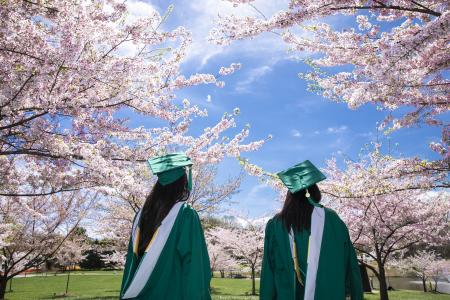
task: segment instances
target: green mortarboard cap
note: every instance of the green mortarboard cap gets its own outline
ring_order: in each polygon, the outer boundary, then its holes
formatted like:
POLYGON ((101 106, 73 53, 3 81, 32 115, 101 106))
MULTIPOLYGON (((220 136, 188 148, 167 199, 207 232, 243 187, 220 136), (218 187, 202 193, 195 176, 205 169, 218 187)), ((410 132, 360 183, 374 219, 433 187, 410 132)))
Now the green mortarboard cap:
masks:
POLYGON ((148 159, 148 163, 153 174, 158 176, 158 180, 160 184, 164 186, 174 182, 180 178, 185 174, 185 168, 189 166, 188 189, 191 190, 192 186, 192 174, 191 167, 193 163, 184 153, 173 153, 148 159))
POLYGON ((277 173, 278 176, 291 193, 295 193, 301 190, 309 187, 316 183, 326 179, 326 176, 308 160, 307 160, 281 172, 277 173))

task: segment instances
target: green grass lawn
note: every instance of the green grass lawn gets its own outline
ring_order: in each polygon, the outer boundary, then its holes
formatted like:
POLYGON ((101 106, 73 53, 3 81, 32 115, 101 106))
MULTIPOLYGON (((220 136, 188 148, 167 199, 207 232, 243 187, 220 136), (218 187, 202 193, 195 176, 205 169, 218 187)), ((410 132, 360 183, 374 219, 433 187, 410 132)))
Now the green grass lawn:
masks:
MULTIPOLYGON (((80 300, 97 299, 105 300, 108 299, 117 299, 119 291, 122 275, 120 272, 107 271, 101 272, 75 272, 70 276, 69 293, 69 297, 61 297, 65 290, 67 276, 55 276, 51 274, 47 276, 20 278, 13 279, 12 288, 14 292, 6 294, 6 300, 26 300, 49 299, 65 299, 69 300, 76 299, 80 300)), ((258 297, 247 296, 251 291, 251 281, 247 279, 231 279, 213 278, 212 283, 213 300, 256 300, 258 297)), ((395 291, 390 293, 390 300, 450 300, 450 295, 443 295, 413 291, 395 291)), ((370 300, 375 300, 379 299, 378 294, 366 294, 365 299, 370 300)))

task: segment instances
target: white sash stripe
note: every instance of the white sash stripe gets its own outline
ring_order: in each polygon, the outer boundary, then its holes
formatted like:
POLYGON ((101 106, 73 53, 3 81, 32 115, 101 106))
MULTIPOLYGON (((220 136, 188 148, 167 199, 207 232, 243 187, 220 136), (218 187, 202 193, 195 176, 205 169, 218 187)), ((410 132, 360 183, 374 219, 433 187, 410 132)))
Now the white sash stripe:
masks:
MULTIPOLYGON (((124 294, 123 299, 133 298, 138 296, 147 283, 152 273, 172 229, 180 209, 185 202, 177 202, 171 209, 160 225, 158 233, 148 250, 141 259, 138 268, 135 273, 132 281, 128 288, 124 294)), ((135 231, 138 226, 133 226, 133 240, 135 237, 135 231)), ((140 212, 135 223, 139 225, 140 212)))
POLYGON ((323 233, 325 220, 325 211, 323 207, 315 207, 312 214, 311 225, 311 233, 309 254, 307 262, 308 263, 306 276, 305 291, 304 300, 314 300, 315 295, 316 281, 317 274, 320 256, 323 233))
POLYGON ((132 232, 132 238, 133 246, 136 241, 136 230, 139 224, 139 220, 141 219, 141 215, 142 209, 140 209, 135 219, 134 218, 133 228, 131 232, 132 232))

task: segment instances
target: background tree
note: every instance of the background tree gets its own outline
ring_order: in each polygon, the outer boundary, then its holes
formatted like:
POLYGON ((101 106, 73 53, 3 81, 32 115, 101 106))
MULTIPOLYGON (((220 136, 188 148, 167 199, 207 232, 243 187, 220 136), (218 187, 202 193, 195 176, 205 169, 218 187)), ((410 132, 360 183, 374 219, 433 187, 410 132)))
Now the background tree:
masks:
POLYGON ((54 257, 64 272, 68 271, 67 272, 67 278, 65 291, 64 295, 66 296, 68 295, 70 276, 70 271, 75 269, 75 266, 83 260, 86 256, 85 251, 88 245, 82 235, 77 235, 75 231, 69 238, 65 240, 61 247, 58 250, 54 257))
POLYGON ((225 228, 217 227, 210 230, 208 234, 222 246, 222 248, 241 264, 247 267, 251 270, 252 288, 252 295, 256 295, 256 284, 255 282, 257 269, 258 271, 261 266, 263 252, 264 232, 263 227, 256 224, 249 223, 249 225, 244 228, 237 226, 233 228, 225 228))
POLYGON ((423 250, 418 252, 414 255, 407 257, 401 260, 394 265, 398 266, 402 270, 406 272, 414 272, 415 276, 421 279, 422 283, 423 291, 427 293, 427 286, 426 284, 429 279, 431 279, 431 269, 430 267, 434 265, 440 258, 432 251, 427 251, 423 250))
POLYGON ((97 195, 90 192, 72 191, 44 196, 26 197, 0 197, 0 221, 10 225, 10 230, 5 239, 7 243, 0 246, 0 255, 2 270, 0 277, 0 300, 4 297, 7 281, 15 276, 28 269, 37 267, 48 260, 54 257, 60 248, 76 229, 96 200, 97 195))
POLYGON ((126 261, 126 254, 128 254, 124 251, 115 251, 117 250, 113 251, 109 254, 104 254, 102 255, 102 259, 105 263, 106 265, 110 265, 114 267, 114 268, 123 269, 125 265, 126 261))
POLYGON ((355 248, 370 257, 376 262, 376 266, 363 262, 377 277, 380 283, 380 293, 381 299, 388 299, 385 268, 394 255, 412 246, 424 243, 431 245, 442 243, 448 243, 449 235, 447 214, 450 210, 450 204, 448 200, 448 193, 444 191, 428 191, 438 185, 448 186, 446 174, 437 173, 429 174, 426 164, 414 164, 414 159, 398 159, 391 156, 382 155, 377 148, 365 157, 361 157, 360 161, 345 161, 345 169, 341 170, 337 165, 336 160, 329 160, 326 171, 328 179, 322 184, 323 192, 332 200, 327 204, 336 209, 339 214, 346 222, 355 248))
POLYGON ((433 292, 438 292, 438 284, 439 280, 446 279, 450 274, 450 265, 449 261, 444 259, 434 261, 429 268, 430 278, 433 280, 434 284, 433 292))
POLYGON ((241 172, 238 176, 229 178, 225 183, 217 183, 218 167, 216 164, 204 164, 198 166, 194 169, 193 186, 190 197, 188 201, 201 215, 210 214, 217 212, 221 204, 229 200, 234 194, 238 192, 244 173, 241 172))
MULTIPOLYGON (((209 230, 205 232, 205 236, 207 243, 208 252, 210 259, 211 271, 214 278, 214 272, 219 270, 221 278, 225 278, 225 271, 231 271, 238 267, 237 262, 228 252, 224 245, 217 238, 217 236, 211 234, 209 230)), ((212 230, 213 234, 216 231, 212 230)))

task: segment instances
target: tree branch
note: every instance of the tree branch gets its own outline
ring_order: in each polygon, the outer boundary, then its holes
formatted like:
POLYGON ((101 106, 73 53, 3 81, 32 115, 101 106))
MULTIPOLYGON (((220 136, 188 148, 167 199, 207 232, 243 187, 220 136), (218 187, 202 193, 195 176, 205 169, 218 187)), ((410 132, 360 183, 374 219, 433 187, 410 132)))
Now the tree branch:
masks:
POLYGON ((405 11, 414 12, 432 15, 437 17, 441 16, 441 13, 433 11, 428 9, 412 8, 403 7, 394 5, 376 5, 372 6, 350 6, 334 7, 329 9, 332 10, 337 11, 342 10, 355 9, 359 10, 378 9, 394 10, 405 11))

